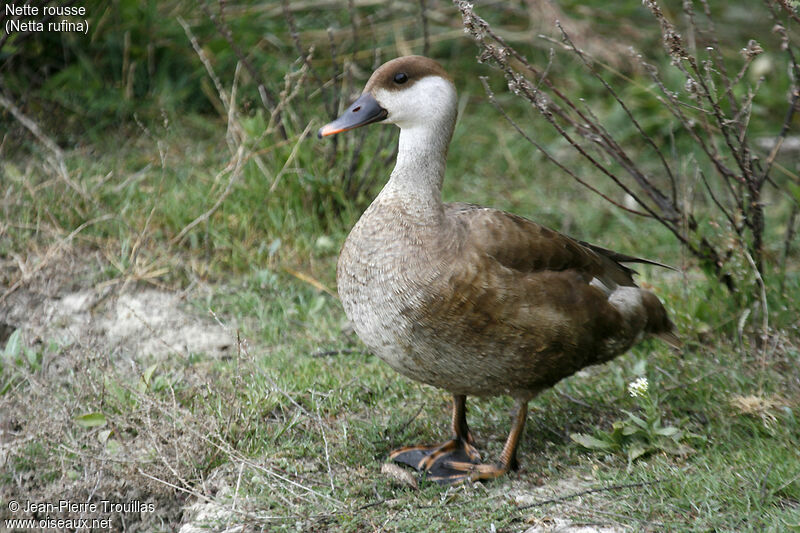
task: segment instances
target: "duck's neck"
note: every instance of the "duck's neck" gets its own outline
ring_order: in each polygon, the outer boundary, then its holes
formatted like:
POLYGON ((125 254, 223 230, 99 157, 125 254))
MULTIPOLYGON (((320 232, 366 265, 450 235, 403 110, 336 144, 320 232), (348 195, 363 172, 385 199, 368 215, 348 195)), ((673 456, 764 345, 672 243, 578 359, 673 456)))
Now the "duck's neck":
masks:
POLYGON ((439 216, 443 209, 441 197, 442 184, 445 172, 447 150, 452 135, 453 127, 450 123, 438 126, 430 125, 402 128, 400 133, 398 154, 396 164, 388 182, 379 196, 381 200, 403 205, 408 213, 423 216, 439 216))

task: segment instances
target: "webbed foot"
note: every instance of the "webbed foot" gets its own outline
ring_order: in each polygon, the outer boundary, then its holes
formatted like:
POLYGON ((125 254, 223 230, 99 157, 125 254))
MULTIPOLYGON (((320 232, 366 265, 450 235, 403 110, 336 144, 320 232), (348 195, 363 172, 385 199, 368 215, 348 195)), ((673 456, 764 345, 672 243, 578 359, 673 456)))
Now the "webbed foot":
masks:
POLYGON ((390 453, 389 458, 398 463, 408 465, 425 475, 426 479, 444 485, 498 478, 517 467, 516 451, 526 418, 528 397, 517 399, 517 409, 512 427, 497 464, 483 464, 466 423, 465 396, 454 395, 453 427, 455 434, 454 438, 442 444, 429 446, 410 446, 397 449, 390 453))
POLYGON ((400 448, 390 453, 389 458, 396 462, 410 466, 425 475, 428 480, 443 484, 452 484, 459 483, 471 478, 471 474, 475 468, 486 466, 481 464, 480 455, 475 447, 462 438, 457 437, 440 445, 426 446, 412 446, 400 448))

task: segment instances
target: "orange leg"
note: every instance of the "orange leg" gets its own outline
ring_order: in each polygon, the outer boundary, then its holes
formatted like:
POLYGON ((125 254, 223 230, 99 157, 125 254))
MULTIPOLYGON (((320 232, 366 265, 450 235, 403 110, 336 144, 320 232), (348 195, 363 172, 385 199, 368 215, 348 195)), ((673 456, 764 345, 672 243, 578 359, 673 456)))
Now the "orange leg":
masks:
POLYGON ((474 441, 468 427, 466 419, 466 395, 453 395, 452 429, 454 434, 452 439, 441 444, 412 446, 402 447, 391 452, 389 458, 396 462, 410 466, 426 474, 427 479, 444 484, 456 482, 465 476, 463 471, 455 471, 448 466, 450 462, 474 465, 480 464, 480 455, 473 445, 474 441))
POLYGON ((495 465, 482 464, 466 421, 466 396, 454 394, 452 423, 454 438, 442 444, 429 446, 414 446, 401 448, 391 452, 390 458, 396 462, 408 465, 426 474, 427 479, 443 484, 453 484, 470 480, 493 479, 501 476, 517 465, 516 451, 525 423, 527 412, 527 399, 517 401, 517 410, 511 431, 502 451, 499 463, 495 465))
POLYGON ((470 444, 474 444, 474 440, 468 427, 466 419, 466 395, 453 395, 452 431, 456 438, 459 438, 464 440, 470 444))
POLYGON ((509 471, 518 467, 516 453, 526 420, 528 403, 527 399, 517 401, 516 412, 511 430, 501 453, 500 459, 497 464, 476 464, 469 462, 462 462, 452 461, 448 464, 451 469, 463 472, 463 480, 469 479, 472 481, 494 479, 500 477, 509 471))

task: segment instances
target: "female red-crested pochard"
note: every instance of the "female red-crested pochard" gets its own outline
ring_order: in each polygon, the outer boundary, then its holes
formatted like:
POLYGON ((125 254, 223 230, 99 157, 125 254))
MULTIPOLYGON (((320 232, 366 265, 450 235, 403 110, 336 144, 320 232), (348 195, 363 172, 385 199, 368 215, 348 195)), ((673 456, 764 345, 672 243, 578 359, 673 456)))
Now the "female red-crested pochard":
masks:
POLYGON ((516 467, 516 451, 526 418, 529 399, 586 366, 611 360, 650 334, 680 345, 665 309, 654 294, 635 285, 631 270, 620 263, 647 261, 583 243, 521 217, 495 209, 460 203, 443 204, 441 194, 447 152, 456 120, 457 98, 453 81, 437 62, 417 55, 390 60, 372 74, 361 96, 337 119, 318 130, 321 138, 375 122, 394 124, 400 128, 398 159, 387 184, 354 226, 343 247, 338 261, 337 282, 341 302, 359 337, 371 351, 403 375, 453 393, 452 439, 441 445, 404 447, 392 452, 390 458, 426 473, 428 478, 444 483, 496 478, 516 467), (497 464, 482 464, 466 422, 466 396, 511 395, 518 408, 508 437, 497 464))

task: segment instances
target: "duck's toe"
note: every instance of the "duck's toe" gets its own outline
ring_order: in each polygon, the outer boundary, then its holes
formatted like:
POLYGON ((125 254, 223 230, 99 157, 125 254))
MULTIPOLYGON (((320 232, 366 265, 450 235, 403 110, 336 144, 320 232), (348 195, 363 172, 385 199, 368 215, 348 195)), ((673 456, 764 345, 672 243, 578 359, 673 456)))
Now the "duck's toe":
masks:
POLYGON ((424 474, 427 479, 442 484, 453 484, 462 482, 473 478, 473 474, 488 465, 482 465, 480 455, 476 448, 471 444, 460 438, 456 438, 439 445, 403 447, 393 451, 389 456, 393 461, 410 466, 424 474))
POLYGON ((469 480, 472 481, 489 480, 499 478, 509 472, 509 466, 504 464, 478 464, 452 461, 446 467, 454 473, 450 477, 448 483, 452 484, 469 480))

